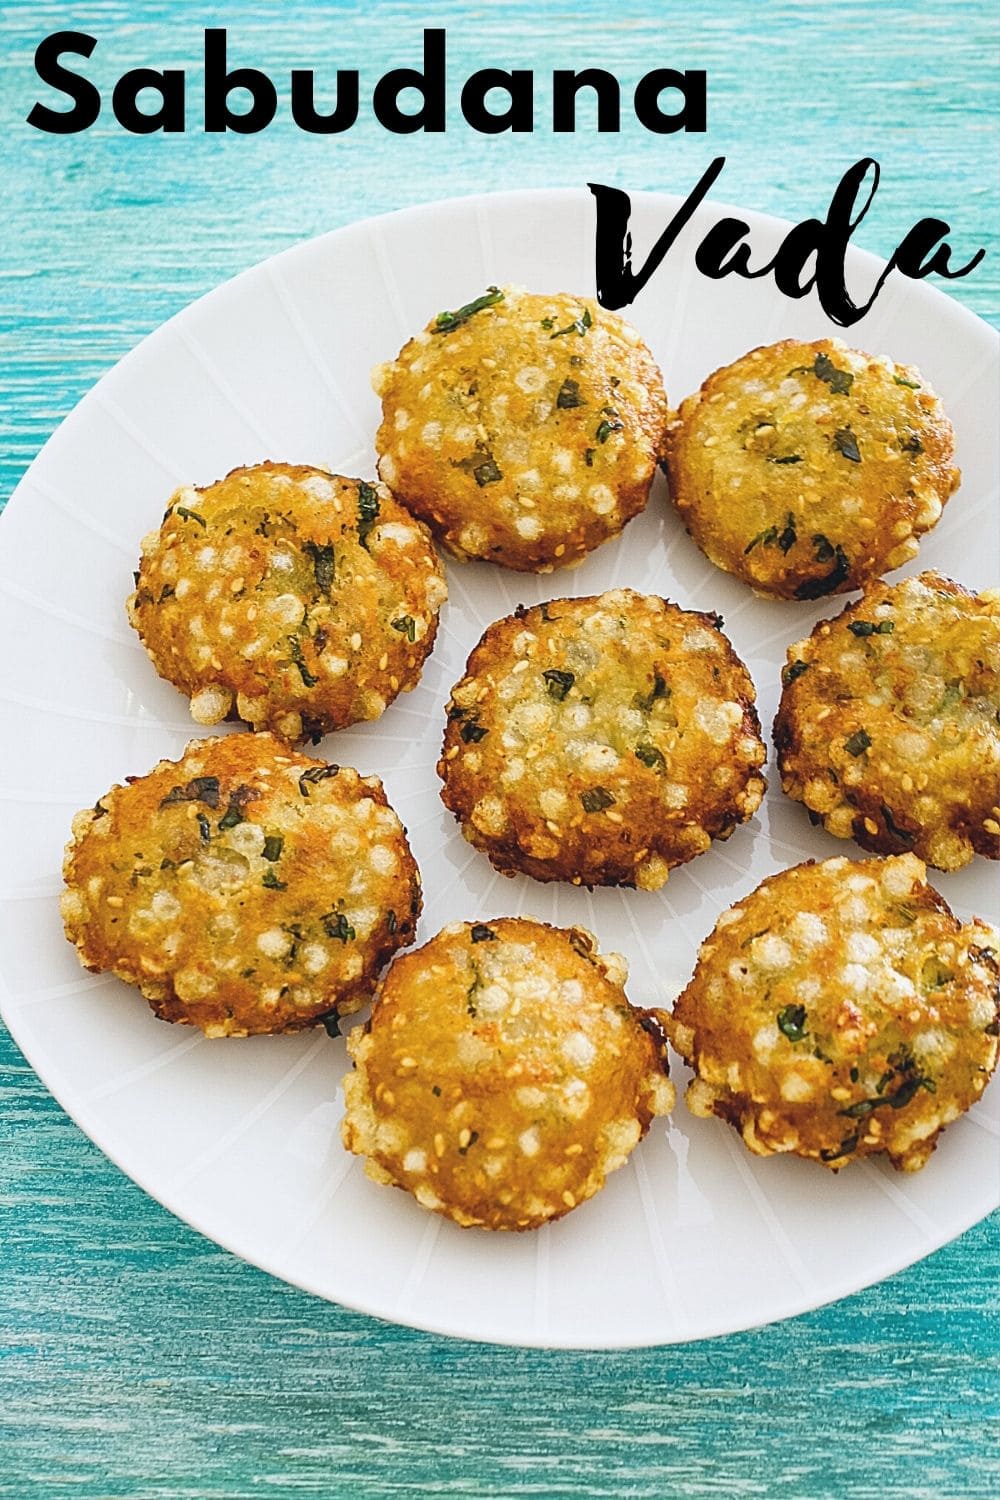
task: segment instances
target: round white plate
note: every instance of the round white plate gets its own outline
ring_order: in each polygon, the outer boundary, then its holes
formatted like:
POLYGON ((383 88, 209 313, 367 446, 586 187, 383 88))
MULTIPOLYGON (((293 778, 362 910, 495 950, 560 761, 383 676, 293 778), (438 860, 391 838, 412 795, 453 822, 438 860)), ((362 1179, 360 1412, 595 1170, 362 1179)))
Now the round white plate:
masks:
MULTIPOLYGON (((357 1309, 432 1330, 509 1343, 579 1347, 630 1346, 688 1340, 778 1319, 844 1295, 924 1256, 985 1215, 996 1202, 999 1087, 946 1133, 926 1171, 908 1178, 875 1161, 834 1176, 798 1159, 754 1159, 725 1124, 692 1119, 681 1102, 595 1200, 557 1224, 520 1236, 464 1231, 371 1181, 338 1141, 345 1045, 319 1034, 222 1042, 158 1022, 134 989, 84 972, 62 934, 57 905, 61 852, 72 814, 122 778, 179 753, 194 731, 184 698, 159 680, 126 623, 124 608, 141 535, 158 524, 167 497, 178 483, 207 484, 235 466, 273 457, 371 476, 378 407, 367 374, 440 308, 458 305, 494 282, 593 292, 594 207, 589 193, 515 192, 436 204, 356 225, 294 248, 219 288, 158 330, 99 382, 44 447, 9 504, 0 529, 0 601, 3 829, 0 851, 0 1001, 17 1043, 67 1111, 115 1162, 169 1209, 224 1246, 286 1280, 357 1309)), ((725 615, 726 630, 755 677, 765 729, 773 717, 785 646, 845 602, 765 603, 707 564, 682 531, 658 483, 646 514, 574 572, 535 579, 480 565, 448 565, 451 596, 424 680, 374 724, 327 738, 318 753, 380 775, 410 834, 427 893, 421 940, 450 920, 527 913, 558 924, 583 923, 629 958, 634 1002, 668 1004, 690 975, 697 947, 721 911, 774 871, 805 859, 859 851, 816 830, 774 782, 755 821, 672 876, 664 892, 594 891, 501 878, 463 840, 439 801, 435 769, 447 693, 485 626, 518 604, 627 584, 725 615)), ((991 585, 998 538, 996 341, 989 328, 942 294, 895 276, 850 341, 919 365, 942 395, 956 424, 963 484, 910 570, 930 565, 976 588, 991 585)), ((627 315, 652 346, 675 404, 717 366, 777 337, 837 334, 812 297, 793 304, 765 281, 706 281, 693 268, 694 245, 721 209, 702 209, 627 315)), ((959 913, 989 915, 997 885, 984 861, 935 882, 959 913)), ((632 201, 637 264, 677 206, 677 199, 637 195, 632 201)), ((744 212, 759 263, 772 254, 787 226, 744 212)), ((881 263, 852 252, 848 274, 861 302, 881 263)))

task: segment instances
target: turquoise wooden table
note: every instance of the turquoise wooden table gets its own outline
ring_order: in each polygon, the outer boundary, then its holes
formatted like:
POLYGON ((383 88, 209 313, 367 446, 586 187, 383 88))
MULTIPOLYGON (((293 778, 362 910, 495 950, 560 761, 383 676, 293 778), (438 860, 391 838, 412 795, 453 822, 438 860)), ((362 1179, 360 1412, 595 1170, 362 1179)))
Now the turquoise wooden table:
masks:
MULTIPOLYGON (((108 366, 162 320, 223 279, 298 240, 364 216, 432 198, 502 187, 605 183, 686 193, 715 154, 728 157, 717 197, 795 219, 823 210, 842 171, 862 155, 880 159, 884 180, 859 242, 886 255, 921 213, 949 220, 961 251, 986 246, 984 264, 950 290, 984 318, 999 320, 993 4, 983 3, 691 3, 457 4, 197 5, 176 0, 84 0, 72 11, 36 0, 4 7, 1 120, 7 160, 1 244, 0 487, 6 496, 55 425, 108 366), (535 68, 602 66, 633 82, 653 65, 708 70, 709 133, 654 137, 626 118, 620 135, 552 135, 541 107, 534 135, 477 137, 452 113, 446 135, 392 137, 368 117, 343 137, 308 138, 283 120, 256 137, 201 135, 196 65, 204 25, 228 25, 231 63, 258 63, 276 79, 307 65, 331 86, 336 67, 360 67, 369 85, 390 66, 417 64, 422 25, 445 25, 454 79, 487 65, 535 68), (23 123, 37 92, 31 56, 42 36, 69 25, 99 38, 88 72, 105 92, 133 65, 190 67, 191 123, 186 135, 127 137, 106 109, 88 133, 58 139, 23 123)), ((0 1495, 107 1497, 233 1497, 453 1495, 800 1497, 987 1497, 1000 1489, 997 1359, 999 1221, 986 1222, 922 1264, 867 1292, 779 1326, 682 1348, 614 1354, 529 1352, 476 1346, 398 1329, 314 1300, 233 1259, 172 1218, 114 1169, 65 1117, 4 1034, 0 1034, 0 1495)))

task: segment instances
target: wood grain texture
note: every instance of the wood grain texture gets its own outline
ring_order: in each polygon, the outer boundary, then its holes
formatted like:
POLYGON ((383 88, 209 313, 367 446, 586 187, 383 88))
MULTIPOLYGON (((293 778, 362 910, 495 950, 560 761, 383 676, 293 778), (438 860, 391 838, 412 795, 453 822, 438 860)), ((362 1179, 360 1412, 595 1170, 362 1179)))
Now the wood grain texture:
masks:
MULTIPOLYGON (((842 171, 862 154, 880 159, 884 183, 857 241, 885 255, 924 212, 950 221, 959 259, 982 243, 988 259, 951 292, 994 323, 1000 314, 995 127, 996 8, 985 3, 689 3, 459 4, 195 5, 189 0, 85 1, 72 10, 38 1, 4 7, 0 116, 7 157, 0 251, 0 490, 6 496, 49 433, 104 370, 162 320, 225 278, 300 239, 364 216, 440 196, 522 185, 579 185, 586 180, 685 192, 716 153, 729 157, 718 197, 795 219, 823 210, 842 171), (105 88, 128 65, 193 66, 206 24, 229 26, 231 65, 261 63, 275 78, 304 65, 332 83, 335 67, 359 66, 369 86, 388 66, 417 63, 421 25, 446 25, 454 81, 480 66, 605 67, 631 82, 653 65, 707 69, 711 125, 708 136, 652 138, 633 123, 618 136, 551 136, 544 87, 534 136, 478 138, 452 112, 446 136, 392 138, 369 119, 340 139, 309 139, 282 122, 258 137, 125 137, 107 111, 87 135, 57 139, 29 130, 23 118, 36 96, 31 53, 45 33, 71 25, 100 38, 88 73, 105 88)), ((934 1500, 995 1494, 1000 1486, 997 1371, 999 1220, 991 1220, 919 1266, 836 1306, 762 1331, 675 1349, 618 1354, 572 1354, 490 1349, 401 1330, 316 1301, 240 1263, 173 1219, 113 1168, 64 1116, 0 1028, 0 1496, 133 1496, 217 1500, 304 1495, 688 1496, 934 1500)))

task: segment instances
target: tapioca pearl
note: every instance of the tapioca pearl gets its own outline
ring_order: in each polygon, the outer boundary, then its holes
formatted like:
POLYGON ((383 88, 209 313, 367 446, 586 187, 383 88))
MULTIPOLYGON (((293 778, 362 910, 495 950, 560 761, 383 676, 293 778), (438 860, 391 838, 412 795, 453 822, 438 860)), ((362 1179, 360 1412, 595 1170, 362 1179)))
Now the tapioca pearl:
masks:
POLYGON ((723 745, 729 741, 735 728, 743 722, 743 710, 740 704, 728 701, 720 703, 707 699, 701 699, 696 706, 694 714, 695 722, 702 731, 714 744, 723 745))
POLYGON ((593 716, 592 710, 588 705, 580 703, 568 705, 563 711, 563 719, 569 728, 576 730, 583 730, 592 722, 593 716))
MULTIPOLYGON (((519 757, 514 757, 508 761, 500 775, 501 786, 507 787, 515 785, 524 777, 526 770, 526 763, 519 757)), ((513 748, 521 743, 521 736, 510 736, 511 745, 507 744, 508 736, 504 736, 504 742, 505 748, 513 748)))
POLYGON ((406 1152, 403 1161, 403 1170, 409 1174, 423 1173, 427 1166, 427 1156, 424 1150, 417 1148, 412 1148, 406 1152))
MULTIPOLYGON (((697 626, 688 630, 685 635, 684 642, 685 646, 689 651, 697 653, 719 653, 721 636, 717 633, 703 627, 697 626)), ((739 717, 742 717, 742 709, 739 717)))
POLYGON ((564 815, 569 805, 567 796, 563 791, 557 788, 545 788, 539 795, 539 806, 543 816, 549 819, 557 820, 564 815))
POLYGON ((580 1068, 587 1068, 593 1063, 597 1054, 595 1045, 583 1031, 573 1031, 563 1041, 560 1049, 563 1057, 574 1066, 580 1068))
POLYGON ((799 911, 793 918, 789 926, 789 935, 797 946, 807 951, 817 948, 829 940, 829 932, 825 922, 817 914, 807 911, 799 911))
POLYGON ((885 860, 880 873, 880 882, 883 890, 892 896, 903 897, 911 893, 915 885, 923 884, 926 874, 926 866, 913 854, 905 854, 885 860))
POLYGON ((781 1078, 780 1087, 781 1097, 789 1102, 796 1103, 804 1102, 811 1098, 814 1092, 813 1085, 799 1072, 792 1070, 787 1073, 781 1078))
POLYGON ((660 799, 666 807, 673 810, 679 810, 687 805, 689 798, 689 789, 684 783, 665 781, 660 788, 660 799))
POLYGON ((559 1092, 559 1102, 562 1113, 572 1119, 582 1119, 587 1113, 591 1106, 591 1093, 584 1080, 577 1077, 567 1081, 559 1092))
POLYGON ((393 424, 396 431, 401 432, 409 428, 411 424, 411 417, 408 411, 403 408, 399 408, 394 412, 393 424))
POLYGON ((660 1117, 670 1114, 676 1102, 676 1091, 671 1081, 660 1073, 650 1075, 647 1091, 647 1107, 654 1116, 660 1117))
POLYGON ((574 464, 574 456, 570 450, 561 448, 553 451, 550 456, 550 464, 556 472, 567 476, 572 472, 574 464))
POLYGON ((173 985, 178 998, 184 1001, 195 1001, 206 998, 214 992, 215 982, 211 975, 194 968, 186 968, 176 972, 173 978, 173 985))
POLYGON ((280 928, 266 929, 258 935, 256 942, 257 949, 266 957, 277 960, 286 956, 290 950, 292 940, 290 936, 280 928))
POLYGON ((784 971, 792 966, 792 951, 788 943, 782 938, 772 933, 768 933, 754 939, 749 950, 753 962, 766 971, 784 971))
POLYGON ((150 902, 151 911, 154 917, 160 921, 172 920, 181 914, 181 903, 169 892, 161 890, 155 892, 150 902))
POLYGON ((264 606, 265 613, 278 625, 293 627, 301 623, 305 613, 305 607, 302 600, 294 594, 286 593, 277 596, 269 600, 264 606))
POLYGON ((202 614, 197 614, 189 618, 187 623, 187 627, 189 634, 196 638, 202 638, 206 635, 204 620, 202 614))
POLYGON ((535 515, 522 515, 515 520, 515 529, 520 536, 527 540, 536 539, 542 532, 542 523, 535 515))
POLYGON ((537 736, 549 730, 554 722, 556 710, 551 703, 530 701, 519 704, 510 715, 510 727, 529 738, 537 736))
POLYGON ((780 1043, 781 1035, 777 1026, 772 1023, 758 1028, 753 1037, 751 1043, 754 1056, 758 1061, 767 1062, 780 1043))
POLYGON ((853 963, 868 964, 879 957, 882 952, 882 947, 879 941, 868 932, 852 932, 847 937, 845 948, 848 957, 853 963))
POLYGON ((626 1156, 639 1141, 641 1134, 641 1126, 635 1118, 623 1118, 609 1123, 605 1128, 604 1134, 606 1143, 613 1154, 611 1159, 605 1165, 607 1170, 612 1170, 612 1160, 618 1165, 623 1163, 626 1156))
POLYGON ((232 691, 218 684, 214 684, 195 692, 190 701, 190 712, 193 719, 198 723, 205 725, 213 725, 224 720, 232 707, 233 697, 232 691))
POLYGON ((552 499, 562 505, 572 505, 579 499, 580 491, 579 486, 567 484, 557 484, 551 491, 552 499))
POLYGON ((871 982, 871 977, 866 967, 856 963, 848 963, 840 970, 839 981, 845 988, 859 994, 865 994, 871 982))
POLYGON ((380 875, 387 876, 395 873, 398 867, 398 861, 395 851, 383 845, 376 845, 370 850, 369 860, 373 869, 380 875))
POLYGON ((476 1000, 477 1011, 485 1018, 496 1018, 509 1009, 512 999, 511 994, 503 985, 495 983, 483 987, 478 993, 476 1000))
POLYGON ((537 366, 528 365, 519 369, 513 377, 515 385, 523 392, 530 395, 540 393, 546 385, 547 375, 545 371, 537 366))
POLYGON ((639 710, 632 708, 622 708, 617 711, 616 719, 619 728, 626 734, 639 734, 645 726, 645 720, 643 715, 639 710))
POLYGON ((607 485, 593 485, 588 492, 588 502, 591 509, 598 515, 606 515, 615 509, 616 501, 613 491, 607 485))
POLYGON ((485 527, 478 523, 470 523, 463 526, 459 532, 457 538, 458 546, 467 553, 475 554, 484 550, 489 545, 489 535, 485 527))
POLYGON ((391 454, 382 454, 378 460, 378 471, 381 479, 392 488, 398 482, 399 476, 398 466, 391 454))

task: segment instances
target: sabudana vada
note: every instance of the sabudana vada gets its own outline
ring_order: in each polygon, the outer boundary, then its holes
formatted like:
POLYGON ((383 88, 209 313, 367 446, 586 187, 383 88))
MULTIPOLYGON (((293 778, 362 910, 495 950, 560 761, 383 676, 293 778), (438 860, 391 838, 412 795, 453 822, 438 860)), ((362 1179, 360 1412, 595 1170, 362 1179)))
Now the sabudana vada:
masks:
POLYGON ((399 506, 384 487, 305 466, 265 463, 237 470, 204 489, 184 488, 173 494, 160 528, 146 537, 127 612, 159 674, 189 696, 192 718, 205 726, 236 717, 295 742, 379 716, 400 691, 413 689, 434 641, 439 608, 448 591, 428 531, 399 506))
POLYGON ((370 999, 378 973, 395 950, 411 941, 421 903, 419 875, 399 819, 387 802, 379 779, 297 754, 268 733, 238 734, 190 743, 179 761, 162 760, 150 773, 113 788, 75 818, 65 856, 62 913, 67 936, 90 971, 109 971, 139 989, 160 1019, 198 1027, 209 1037, 295 1031, 357 1010, 370 999))
POLYGON ((393 963, 380 986, 369 1023, 347 1037, 355 1070, 345 1079, 344 1145, 365 1159, 365 1171, 375 1181, 404 1188, 423 1206, 464 1225, 496 1230, 526 1230, 559 1218, 600 1190, 608 1174, 622 1166, 656 1115, 668 1113, 674 1101, 659 1013, 631 1008, 623 989, 626 967, 620 955, 599 955, 592 935, 580 929, 560 930, 526 918, 450 924, 426 945, 393 963))
POLYGON ((542 572, 573 564, 614 535, 644 508, 663 447, 668 411, 660 373, 635 329, 591 299, 563 294, 538 295, 514 287, 495 288, 457 310, 441 312, 404 347, 394 362, 376 367, 372 382, 382 400, 383 418, 376 439, 379 474, 404 506, 426 523, 446 550, 459 559, 485 559, 519 571, 542 572))
POLYGON ((440 772, 443 801, 460 822, 465 839, 485 852, 500 872, 589 885, 623 885, 655 890, 665 883, 669 870, 708 849, 713 838, 725 839, 758 809, 766 784, 759 770, 765 759, 750 676, 721 631, 719 616, 688 612, 662 599, 619 588, 599 596, 563 599, 524 609, 490 626, 470 656, 464 676, 451 692, 440 772))
POLYGON ((695 1116, 717 1115, 734 1126, 754 1154, 793 1153, 834 1169, 883 1151, 898 1170, 917 1171, 927 1162, 940 1132, 978 1100, 996 1067, 1000 1008, 997 931, 978 920, 962 924, 925 879, 925 865, 913 854, 861 862, 838 858, 791 868, 768 879, 723 915, 700 951, 694 976, 677 1002, 667 1028, 674 1046, 695 1071, 686 1100, 695 1116))
POLYGON ((895 584, 875 582, 835 619, 818 622, 808 638, 790 646, 774 733, 783 788, 834 836, 854 838, 863 848, 883 853, 911 851, 936 868, 952 871, 968 863, 976 852, 994 860, 1000 858, 1000 592, 975 594, 937 573, 927 572, 895 584))
POLYGON ((696 394, 682 402, 667 437, 667 469, 672 500, 694 541, 715 565, 739 577, 761 594, 800 601, 850 591, 917 555, 919 537, 934 526, 961 476, 953 465, 954 433, 939 400, 918 370, 848 348, 839 340, 823 339, 810 344, 789 340, 753 351, 711 375, 696 394))

